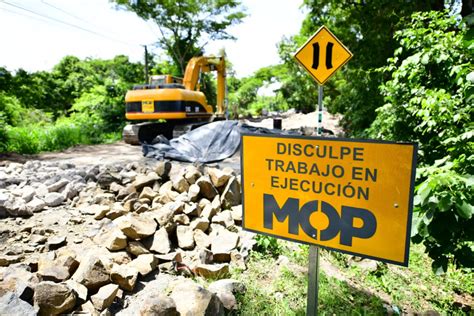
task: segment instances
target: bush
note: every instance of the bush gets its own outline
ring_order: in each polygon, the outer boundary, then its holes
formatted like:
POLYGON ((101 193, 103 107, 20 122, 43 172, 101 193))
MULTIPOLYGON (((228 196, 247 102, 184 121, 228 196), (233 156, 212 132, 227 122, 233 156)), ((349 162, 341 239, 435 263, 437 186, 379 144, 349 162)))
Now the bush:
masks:
POLYGON ((0 112, 0 153, 7 151, 8 136, 7 135, 7 126, 6 121, 2 112, 0 112))
POLYGON ((438 272, 446 271, 449 260, 460 266, 474 268, 474 208, 472 204, 474 197, 473 191, 474 153, 473 95, 474 91, 472 44, 465 40, 466 26, 446 13, 433 11, 424 13, 416 13, 407 21, 402 21, 403 25, 410 25, 394 34, 400 46, 395 52, 395 56, 388 61, 388 65, 379 70, 391 78, 380 87, 386 104, 377 110, 377 116, 369 131, 370 137, 402 141, 416 141, 419 145, 419 165, 415 200, 413 241, 424 244, 429 255, 433 260, 433 269, 438 272))
POLYGON ((0 115, 1 113, 3 118, 4 123, 9 125, 16 126, 21 123, 23 117, 27 112, 27 111, 16 97, 8 95, 4 92, 0 92, 0 115))
POLYGON ((40 134, 40 129, 33 126, 28 127, 7 127, 7 138, 8 136, 7 151, 12 152, 23 154, 32 154, 40 152, 40 139, 39 132, 40 134))
POLYGON ((255 238, 258 251, 264 254, 267 254, 276 257, 282 253, 282 247, 279 242, 277 238, 271 236, 263 235, 257 235, 255 238))

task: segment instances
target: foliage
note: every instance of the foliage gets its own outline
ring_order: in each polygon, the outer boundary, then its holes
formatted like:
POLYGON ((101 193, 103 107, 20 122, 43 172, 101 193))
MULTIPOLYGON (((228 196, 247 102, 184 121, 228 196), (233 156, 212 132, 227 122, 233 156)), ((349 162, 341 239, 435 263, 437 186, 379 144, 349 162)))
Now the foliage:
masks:
MULTIPOLYGON (((375 270, 368 270, 362 265, 357 264, 355 257, 336 252, 321 250, 320 255, 320 275, 319 289, 320 311, 329 315, 343 315, 347 314, 362 315, 382 315, 391 311, 406 314, 417 314, 432 310, 444 315, 463 315, 469 310, 474 289, 474 272, 464 269, 456 269, 454 265, 449 265, 446 275, 438 275, 431 273, 430 266, 432 261, 425 252, 424 246, 412 244, 410 248, 410 260, 408 268, 378 262, 375 270)), ((308 247, 280 240, 283 257, 276 261, 274 257, 256 252, 252 252, 246 271, 234 270, 232 277, 241 281, 247 286, 247 292, 238 298, 240 305, 238 315, 304 315, 306 304, 308 253, 308 247)))
POLYGON ((257 235, 255 239, 258 251, 264 254, 266 254, 271 255, 275 257, 282 253, 282 248, 277 239, 274 237, 269 236, 265 235, 257 235))
POLYGON ((410 251, 410 260, 408 268, 382 263, 378 263, 375 269, 369 271, 362 265, 357 264, 352 256, 331 252, 327 258, 344 272, 346 276, 355 282, 356 286, 364 288, 378 295, 382 294, 394 310, 406 314, 421 312, 429 310, 435 310, 441 314, 456 315, 465 315, 466 307, 469 311, 469 298, 474 290, 474 272, 464 269, 458 269, 450 264, 446 273, 442 275, 432 274, 430 267, 432 261, 427 255, 423 246, 412 244, 410 251))
MULTIPOLYGON (((4 151, 9 152, 14 152, 22 154, 33 154, 46 151, 55 151, 65 149, 80 144, 89 144, 109 142, 119 140, 122 134, 117 131, 113 133, 104 133, 102 129, 97 126, 95 128, 90 126, 86 129, 79 123, 68 118, 57 120, 54 124, 43 124, 17 127, 5 126, 7 140, 4 151)), ((0 137, 2 136, 1 131, 1 121, 0 124, 0 137)))
POLYGON ((391 77, 380 87, 386 104, 377 110, 377 116, 368 133, 372 137, 402 141, 416 141, 419 145, 419 156, 418 185, 416 189, 415 204, 416 220, 414 224, 413 240, 424 244, 433 262, 433 269, 438 272, 446 271, 449 261, 453 260, 457 266, 474 267, 474 233, 473 200, 474 144, 473 103, 474 81, 468 78, 473 77, 472 46, 468 47, 463 36, 466 32, 465 25, 446 13, 433 11, 424 13, 415 13, 411 18, 400 22, 406 27, 396 32, 395 36, 400 46, 396 49, 394 57, 388 60, 388 65, 380 69, 384 76, 391 77))
POLYGON ((1 151, 12 151, 20 153, 35 153, 41 151, 62 149, 79 143, 96 143, 116 139, 125 122, 124 111, 124 97, 127 90, 135 83, 142 82, 143 78, 142 64, 136 63, 130 63, 127 56, 118 56, 110 60, 91 59, 81 60, 72 56, 66 56, 49 72, 29 73, 21 69, 12 74, 4 68, 0 68, 0 114, 2 122, 0 128, 1 151))
POLYGON ((159 38, 157 44, 166 51, 178 68, 179 73, 174 75, 182 76, 187 63, 192 57, 202 55, 202 47, 206 42, 210 40, 233 39, 233 36, 227 33, 226 29, 230 26, 240 23, 245 16, 239 1, 233 0, 184 0, 174 1, 164 0, 144 1, 112 0, 120 7, 134 12, 140 17, 146 20, 151 20, 155 22, 160 31, 159 38))
MULTIPOLYGON (((253 252, 248 263, 248 269, 244 271, 235 271, 232 277, 244 283, 248 291, 243 295, 237 297, 240 304, 237 315, 305 315, 307 299, 307 252, 304 248, 298 248, 292 244, 291 249, 282 253, 287 257, 280 261, 270 256, 253 252)), ((380 298, 368 294, 351 286, 346 282, 326 275, 325 271, 320 270, 319 291, 319 309, 321 313, 330 315, 334 314, 339 315, 351 314, 352 315, 383 314, 383 308, 380 298)), ((283 241, 287 246, 291 244, 283 241)))
POLYGON ((1 111, 0 114, 0 153, 5 152, 6 152, 7 148, 8 139, 7 130, 7 126, 5 118, 3 113, 1 111))
POLYGON ((283 68, 287 71, 281 71, 279 74, 278 79, 281 84, 280 93, 287 103, 289 107, 298 110, 305 112, 309 112, 314 111, 318 101, 318 90, 316 82, 302 69, 293 57, 293 54, 298 50, 298 44, 304 44, 304 36, 298 35, 290 39, 284 39, 280 42, 278 47, 280 57, 283 62, 283 68))
POLYGON ((19 125, 22 119, 22 115, 27 111, 16 97, 7 95, 7 94, 0 91, 0 113, 2 113, 4 124, 15 125, 19 125))
POLYGON ((229 104, 231 109, 236 109, 241 114, 260 115, 263 109, 273 111, 284 110, 288 109, 288 105, 284 97, 279 89, 275 90, 275 95, 271 96, 259 95, 259 90, 270 84, 275 83, 280 81, 281 74, 284 69, 280 66, 277 65, 260 68, 253 75, 240 79, 231 76, 228 84, 229 88, 229 104))
POLYGON ((423 242, 433 262, 432 267, 435 272, 440 273, 446 272, 451 260, 456 266, 474 268, 474 207, 471 203, 474 199, 474 175, 461 175, 454 171, 452 163, 440 161, 436 165, 420 169, 420 175, 427 179, 417 187, 417 194, 415 198, 415 213, 413 241, 418 243, 423 242))
POLYGON ((283 85, 281 90, 290 107, 305 111, 313 111, 317 102, 317 84, 294 60, 293 55, 321 25, 327 26, 355 56, 325 84, 324 92, 325 96, 324 104, 332 112, 338 112, 343 114, 343 125, 348 135, 363 135, 375 117, 374 110, 383 104, 383 99, 378 90, 379 85, 385 80, 383 74, 374 70, 385 65, 388 57, 392 56, 397 43, 393 36, 397 25, 401 17, 408 16, 415 11, 423 11, 433 9, 439 9, 443 7, 443 1, 407 1, 403 0, 357 1, 348 2, 333 0, 305 0, 303 4, 308 13, 303 23, 299 34, 288 39, 284 39, 279 45, 279 53, 286 71, 282 73, 281 81, 283 85))

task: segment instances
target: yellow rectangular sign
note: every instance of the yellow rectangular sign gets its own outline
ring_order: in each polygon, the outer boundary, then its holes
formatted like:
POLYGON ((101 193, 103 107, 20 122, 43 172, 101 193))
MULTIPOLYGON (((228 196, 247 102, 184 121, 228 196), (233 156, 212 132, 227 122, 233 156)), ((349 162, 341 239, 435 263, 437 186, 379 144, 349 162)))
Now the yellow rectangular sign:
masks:
POLYGON ((241 160, 243 195, 243 229, 299 242, 318 245, 330 249, 406 266, 408 263, 417 145, 412 143, 400 143, 381 141, 315 137, 252 135, 242 135, 241 160))
POLYGON ((153 113, 155 109, 154 108, 154 101, 152 100, 143 100, 142 103, 142 112, 147 113, 153 113))

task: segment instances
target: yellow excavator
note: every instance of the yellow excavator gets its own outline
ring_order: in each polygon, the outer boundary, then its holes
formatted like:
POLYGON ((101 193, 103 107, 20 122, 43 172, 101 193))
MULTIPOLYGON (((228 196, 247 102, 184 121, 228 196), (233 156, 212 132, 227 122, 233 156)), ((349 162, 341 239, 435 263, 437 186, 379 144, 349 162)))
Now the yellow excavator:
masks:
POLYGON ((220 120, 224 119, 226 107, 226 74, 224 57, 201 57, 194 57, 188 62, 183 79, 169 75, 151 76, 148 84, 134 86, 132 90, 128 91, 125 97, 126 119, 138 122, 126 126, 123 131, 123 138, 125 142, 131 144, 150 143, 159 133, 169 139, 173 137, 174 126, 187 125, 199 126, 214 120, 220 120), (207 102, 206 96, 200 90, 200 78, 202 73, 212 72, 217 71, 217 101, 216 112, 207 102))

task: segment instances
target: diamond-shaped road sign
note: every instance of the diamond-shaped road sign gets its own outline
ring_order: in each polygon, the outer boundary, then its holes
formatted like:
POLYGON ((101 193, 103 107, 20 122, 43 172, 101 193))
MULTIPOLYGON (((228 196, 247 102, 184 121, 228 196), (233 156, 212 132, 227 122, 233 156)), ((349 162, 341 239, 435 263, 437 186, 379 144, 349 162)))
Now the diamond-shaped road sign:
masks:
POLYGON ((320 85, 322 85, 353 56, 351 52, 324 26, 321 26, 314 34, 294 55, 295 59, 301 64, 320 85))

